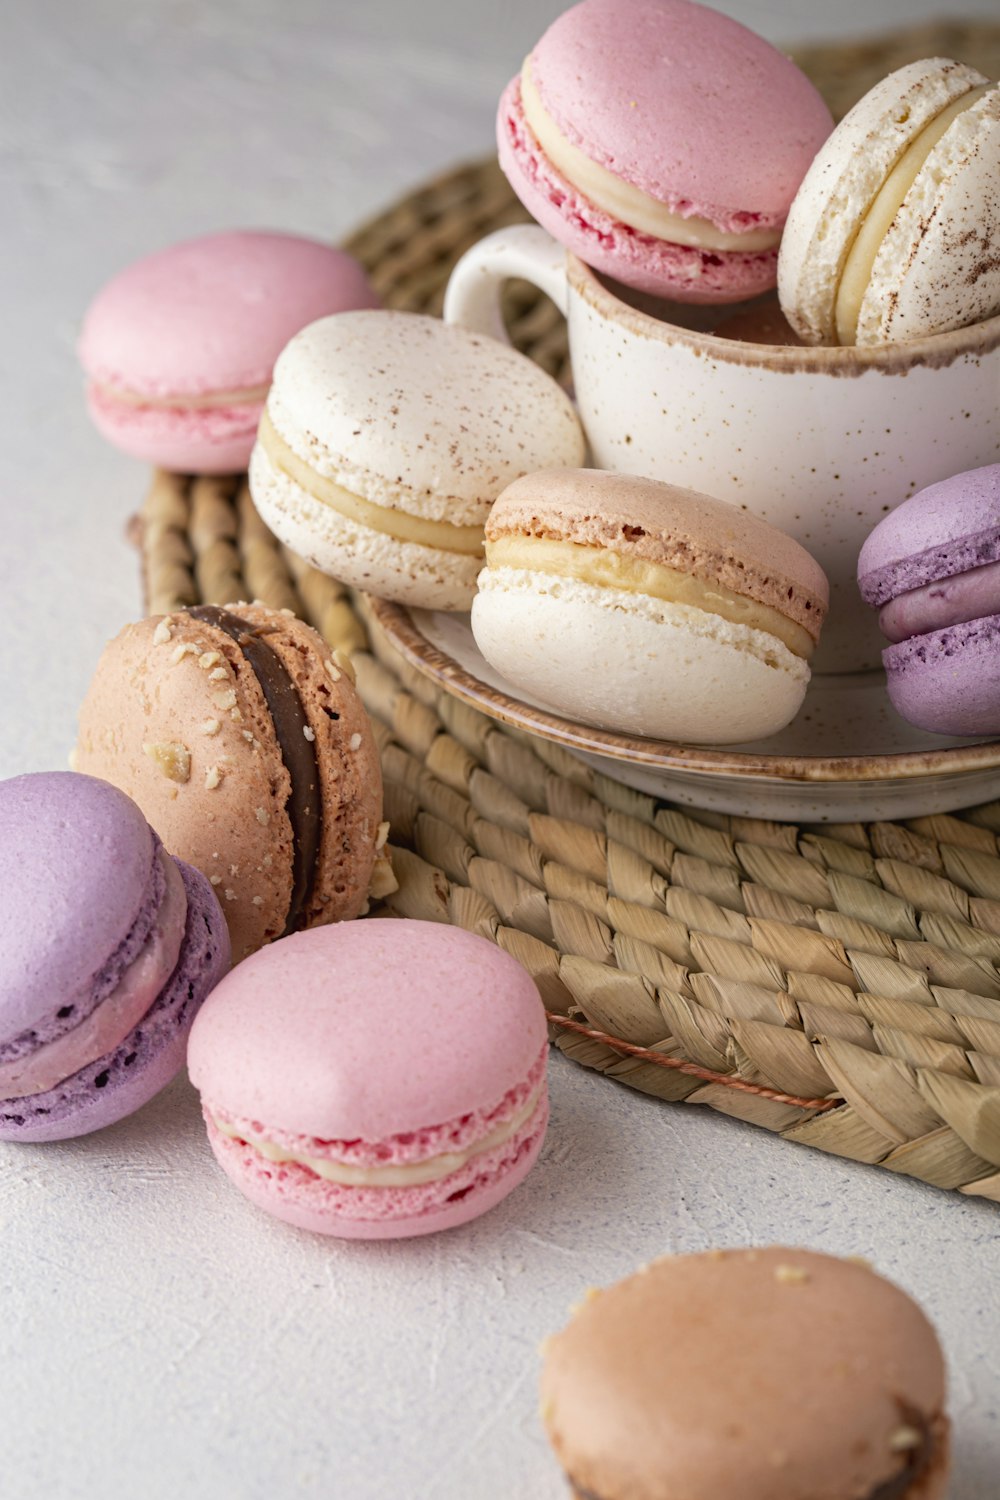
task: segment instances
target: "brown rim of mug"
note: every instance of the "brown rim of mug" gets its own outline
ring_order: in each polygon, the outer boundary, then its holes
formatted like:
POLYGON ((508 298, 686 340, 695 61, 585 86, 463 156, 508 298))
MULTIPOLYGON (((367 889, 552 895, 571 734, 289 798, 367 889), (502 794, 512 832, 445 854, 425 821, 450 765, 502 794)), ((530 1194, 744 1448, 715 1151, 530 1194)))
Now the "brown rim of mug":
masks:
POLYGON ((778 373, 817 373, 835 377, 858 376, 870 371, 888 375, 904 375, 913 368, 944 368, 960 358, 984 356, 1000 347, 1000 314, 977 324, 903 343, 863 347, 761 345, 692 330, 655 318, 621 300, 593 271, 573 254, 567 253, 567 277, 570 287, 600 316, 625 328, 631 333, 669 345, 682 345, 696 356, 706 356, 723 363, 765 369, 778 373))
POLYGON ((569 748, 633 764, 711 776, 724 775, 792 783, 872 783, 946 775, 958 775, 1000 768, 1000 740, 927 751, 835 757, 779 756, 718 749, 633 737, 573 722, 519 700, 481 681, 425 638, 405 606, 367 596, 372 613, 390 641, 408 663, 453 696, 494 719, 569 748))

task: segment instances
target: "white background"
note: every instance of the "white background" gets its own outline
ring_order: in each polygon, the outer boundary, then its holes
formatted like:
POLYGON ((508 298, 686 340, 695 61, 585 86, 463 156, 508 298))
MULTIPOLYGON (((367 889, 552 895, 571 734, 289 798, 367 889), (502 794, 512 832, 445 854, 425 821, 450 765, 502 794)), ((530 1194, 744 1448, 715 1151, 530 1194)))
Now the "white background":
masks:
MULTIPOLYGON (((515 1196, 478 1223, 433 1239, 386 1245, 328 1244, 259 1216, 224 1181, 209 1157, 194 1096, 183 1079, 132 1120, 80 1143, 0 1149, 0 1498, 198 1500, 384 1500, 509 1500, 566 1494, 536 1419, 537 1344, 589 1284, 611 1281, 660 1251, 779 1241, 868 1256, 921 1298, 941 1330, 950 1358, 958 1457, 952 1500, 988 1500, 1000 1491, 997 1209, 795 1147, 707 1112, 654 1103, 553 1058, 553 1119, 542 1161, 515 1196)), ((65 766, 76 710, 104 640, 140 611, 137 569, 123 530, 146 481, 142 468, 105 447, 87 425, 73 349, 84 306, 103 280, 134 257, 198 231, 269 226, 336 238, 431 173, 490 151, 495 98, 560 5, 549 0, 372 0, 364 6, 319 0, 0 3, 0 515, 0 590, 6 626, 0 666, 0 775, 65 766)), ((799 0, 799 4, 722 6, 778 42, 885 29, 947 10, 949 0, 799 0)), ((964 14, 996 15, 995 0, 964 0, 964 14)))

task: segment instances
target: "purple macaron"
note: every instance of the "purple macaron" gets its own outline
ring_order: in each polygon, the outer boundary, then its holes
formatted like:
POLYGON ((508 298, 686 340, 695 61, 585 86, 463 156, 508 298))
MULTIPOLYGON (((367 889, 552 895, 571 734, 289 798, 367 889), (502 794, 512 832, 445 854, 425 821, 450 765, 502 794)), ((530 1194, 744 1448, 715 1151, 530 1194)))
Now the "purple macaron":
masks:
POLYGON ((0 1139, 33 1142, 63 1139, 92 1132, 130 1114, 167 1084, 184 1065, 188 1031, 200 1004, 230 966, 230 947, 225 919, 209 882, 197 871, 168 855, 131 798, 101 780, 68 772, 25 775, 0 783, 0 1139))
POLYGON ((898 712, 914 725, 936 733, 955 735, 1000 734, 1000 463, 956 475, 918 493, 887 516, 869 536, 859 556, 858 581, 864 601, 880 609, 879 624, 891 643, 883 652, 889 695, 898 712))

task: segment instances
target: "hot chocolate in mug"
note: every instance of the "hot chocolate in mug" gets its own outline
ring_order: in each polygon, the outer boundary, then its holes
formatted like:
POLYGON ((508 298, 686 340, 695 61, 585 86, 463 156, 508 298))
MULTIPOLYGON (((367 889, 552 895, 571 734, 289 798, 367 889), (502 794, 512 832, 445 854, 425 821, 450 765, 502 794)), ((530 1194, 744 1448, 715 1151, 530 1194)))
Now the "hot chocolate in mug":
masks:
MULTIPOLYGON (((1000 316, 968 328, 903 344, 868 348, 808 347, 745 342, 669 322, 631 304, 536 225, 498 230, 468 251, 453 270, 445 301, 445 319, 506 340, 499 304, 504 281, 524 277, 549 296, 567 317, 575 397, 596 466, 668 481, 745 507, 797 539, 821 563, 831 582, 831 607, 813 668, 830 674, 878 668, 882 642, 874 612, 862 603, 856 587, 856 561, 864 539, 885 514, 918 490, 957 472, 1000 461, 1000 316)), ((670 316, 696 317, 703 312, 670 306, 670 316)))

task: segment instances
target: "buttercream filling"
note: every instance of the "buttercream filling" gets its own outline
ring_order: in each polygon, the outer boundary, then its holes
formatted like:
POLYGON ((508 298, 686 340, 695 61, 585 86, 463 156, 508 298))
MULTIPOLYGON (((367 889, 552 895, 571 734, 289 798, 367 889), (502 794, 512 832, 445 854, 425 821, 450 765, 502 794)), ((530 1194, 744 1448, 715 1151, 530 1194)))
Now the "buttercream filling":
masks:
POLYGON ((906 197, 931 153, 957 117, 970 108, 995 85, 986 85, 972 90, 951 103, 923 128, 903 152, 875 197, 849 250, 841 272, 835 298, 835 322, 837 342, 845 347, 855 344, 863 300, 870 285, 878 253, 906 197))
POLYGON ((293 1152, 256 1137, 252 1137, 210 1113, 213 1126, 223 1136, 244 1142, 265 1159, 276 1164, 292 1164, 304 1167, 322 1179, 342 1186, 396 1188, 414 1187, 441 1180, 464 1167, 472 1159, 507 1143, 528 1123, 537 1108, 544 1088, 544 1083, 534 1090, 525 1103, 514 1115, 462 1151, 441 1153, 417 1162, 380 1166, 357 1166, 303 1153, 293 1152))
POLYGON ((314 888, 323 828, 322 800, 313 731, 294 682, 279 655, 268 644, 265 638, 275 627, 255 625, 230 611, 214 605, 200 605, 188 610, 191 617, 224 631, 236 643, 260 685, 274 728, 281 756, 289 775, 291 789, 285 808, 292 830, 292 890, 283 936, 296 929, 314 888))
POLYGON ((115 404, 138 408, 149 408, 157 410, 211 410, 262 404, 266 399, 269 388, 268 383, 251 387, 176 396, 154 396, 95 381, 92 388, 102 400, 115 404))
POLYGON ((319 474, 297 455, 278 433, 265 409, 258 429, 258 441, 273 467, 286 475, 313 499, 359 525, 401 542, 414 544, 467 556, 481 556, 483 551, 483 527, 453 524, 419 517, 366 500, 327 477, 319 474))
POLYGON ((28 1054, 0 1066, 0 1099, 15 1099, 45 1093, 90 1064, 117 1049, 152 1006, 176 967, 186 929, 187 899, 182 877, 173 859, 161 849, 157 852, 166 878, 165 893, 154 924, 136 959, 124 972, 117 986, 77 1027, 28 1054))
POLYGON ((532 77, 529 57, 524 64, 520 79, 522 107, 525 120, 545 157, 566 181, 593 204, 621 223, 657 239, 684 246, 714 251, 752 252, 774 248, 781 240, 781 228, 756 228, 739 233, 723 230, 706 218, 695 215, 683 216, 668 209, 662 202, 620 178, 593 160, 564 136, 545 109, 532 77))
POLYGON ((894 644, 916 636, 1000 613, 1000 562, 995 562, 966 572, 932 582, 899 595, 881 608, 879 615, 879 625, 884 635, 894 644))
POLYGON ((591 585, 641 594, 669 603, 689 606, 779 638, 795 655, 809 661, 815 648, 814 640, 803 627, 770 606, 721 585, 643 558, 629 557, 615 551, 567 541, 523 536, 519 534, 490 539, 485 546, 488 568, 510 567, 522 571, 547 573, 578 580, 591 585))

